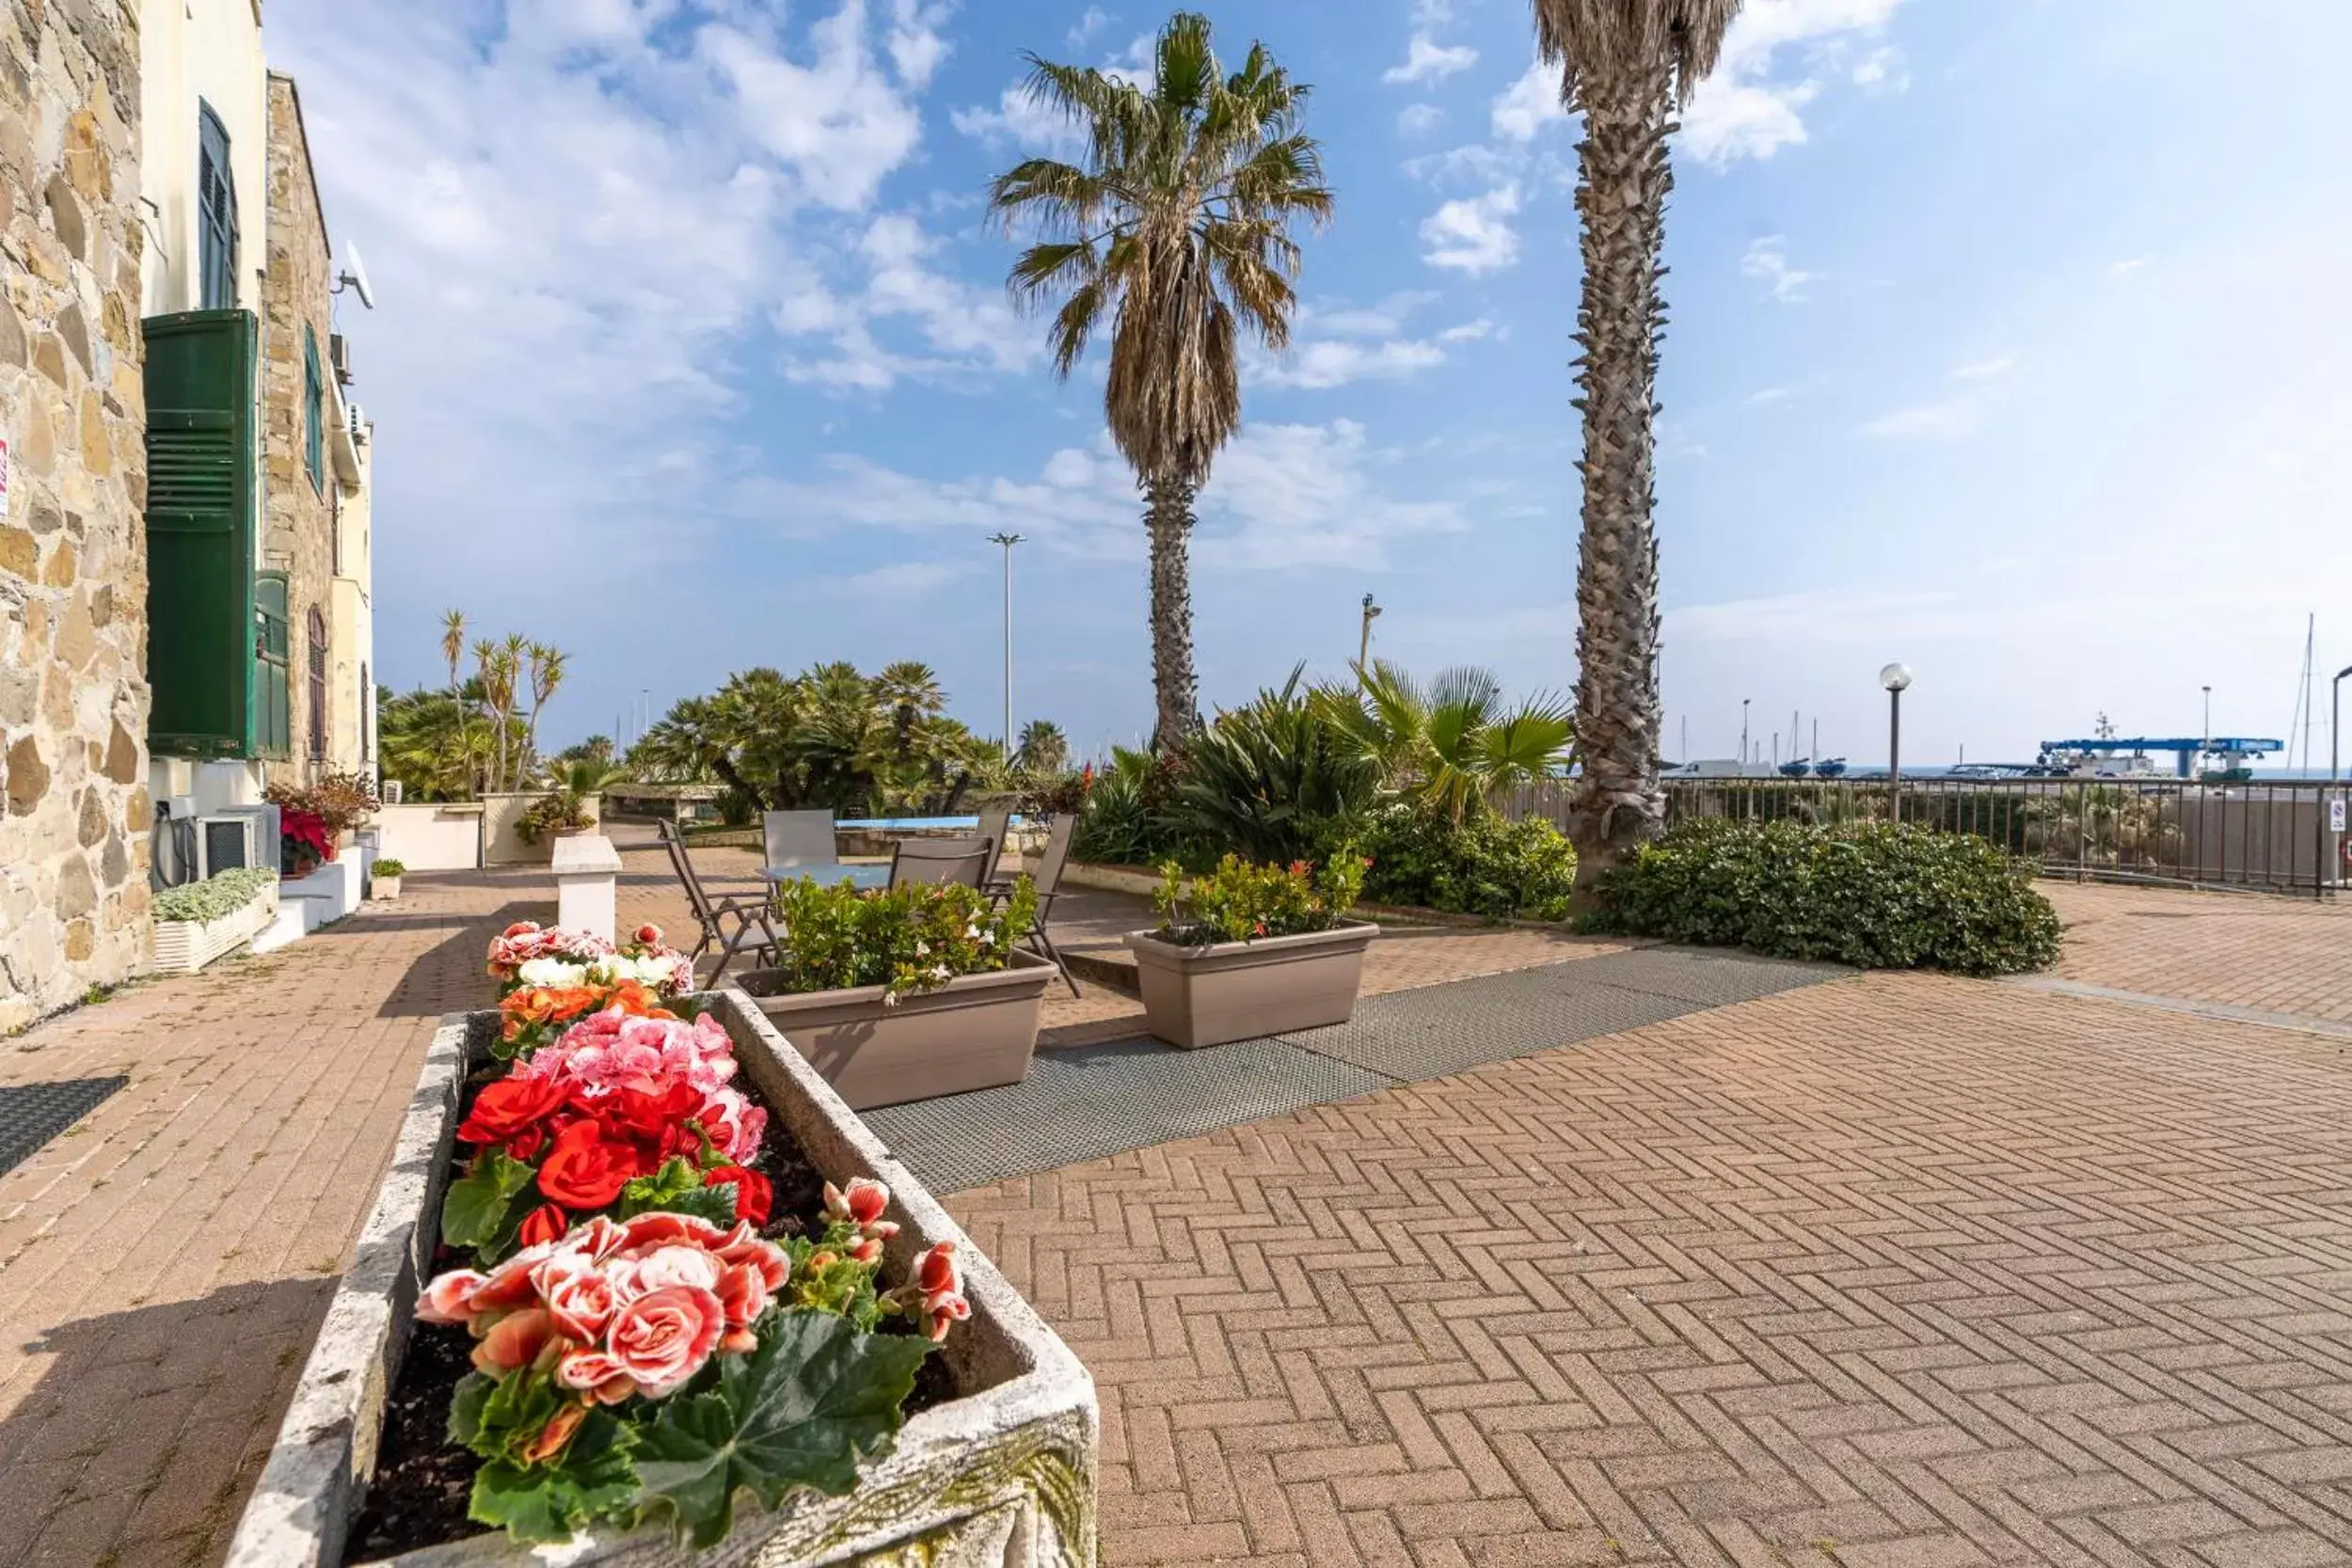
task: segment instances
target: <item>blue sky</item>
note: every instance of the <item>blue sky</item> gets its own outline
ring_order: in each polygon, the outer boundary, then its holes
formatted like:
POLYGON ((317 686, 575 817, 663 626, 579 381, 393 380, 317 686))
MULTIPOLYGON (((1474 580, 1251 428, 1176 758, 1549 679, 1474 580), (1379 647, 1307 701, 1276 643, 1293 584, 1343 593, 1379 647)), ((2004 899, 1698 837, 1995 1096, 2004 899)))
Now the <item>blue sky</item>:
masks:
MULTIPOLYGON (((1021 53, 1128 66, 1164 11, 1027 0, 271 0, 272 64, 297 74, 331 227, 364 248, 380 308, 342 317, 377 439, 377 671, 398 686, 437 680, 439 612, 553 641, 574 658, 542 736, 605 732, 648 690, 658 710, 749 665, 928 659, 976 729, 999 729, 998 530, 1017 530, 1016 718, 1052 717, 1089 752, 1150 724, 1142 534, 1131 483, 1102 434, 1099 366, 1057 385, 1001 286, 1014 249, 979 211, 986 178, 1056 134, 1012 94, 1021 53)), ((1731 755, 1748 697, 1758 748, 1799 709, 1831 753, 1883 758, 1883 662, 1907 659, 1906 758, 2014 757, 2107 711, 2127 732, 2197 734, 2204 683, 2220 732, 2285 734, 2309 610, 2318 612, 2322 672, 2351 661, 2352 150, 2338 105, 2352 8, 2326 0, 1750 0, 1677 144, 1659 482, 1669 754, 1731 755)), ((1203 498, 1194 569, 1198 660, 1210 705, 1353 656, 1361 594, 1379 596, 1375 649, 1418 670, 1479 661, 1519 689, 1571 685, 1578 486, 1568 337, 1577 293, 1571 122, 1534 62, 1525 0, 1295 0, 1208 8, 1228 56, 1262 39, 1314 92, 1338 219, 1307 240, 1295 352, 1251 361, 1243 430, 1203 498)))

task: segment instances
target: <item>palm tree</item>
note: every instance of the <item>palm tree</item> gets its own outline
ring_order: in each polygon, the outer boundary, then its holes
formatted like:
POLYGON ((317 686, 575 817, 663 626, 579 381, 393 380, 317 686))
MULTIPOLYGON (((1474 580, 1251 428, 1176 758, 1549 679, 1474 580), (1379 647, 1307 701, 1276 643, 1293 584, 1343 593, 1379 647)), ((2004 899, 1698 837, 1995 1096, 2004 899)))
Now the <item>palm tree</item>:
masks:
POLYGON ((1665 313, 1659 288, 1664 205, 1673 182, 1667 143, 1677 107, 1713 67, 1740 0, 1532 0, 1541 56, 1563 67, 1563 102, 1583 115, 1577 193, 1583 273, 1577 333, 1582 432, 1582 525, 1579 577, 1577 734, 1583 768, 1571 798, 1567 828, 1578 852, 1574 902, 1580 913, 1593 907, 1599 880, 1663 826, 1663 800, 1657 769, 1661 725, 1658 673, 1659 616, 1653 477, 1655 380, 1665 313))
POLYGON ((561 685, 566 673, 567 655, 548 644, 533 641, 524 649, 528 666, 528 683, 532 702, 526 727, 522 751, 524 767, 535 756, 535 736, 541 711, 561 685))
POLYGON ((940 713, 946 700, 934 671, 926 662, 900 659, 886 666, 872 682, 877 698, 892 710, 897 756, 902 761, 909 755, 916 721, 940 713))
POLYGON ((1112 342, 1104 403, 1109 431, 1147 499, 1156 743, 1168 746, 1198 724, 1187 562, 1194 497, 1240 420, 1236 325, 1277 350, 1288 342, 1300 250, 1289 234, 1293 219, 1327 220, 1334 199, 1323 183, 1318 143, 1296 129, 1308 94, 1255 42, 1239 71, 1222 75, 1204 16, 1180 11, 1158 34, 1150 86, 1029 55, 1028 97, 1085 128, 1089 145, 1083 166, 1049 158, 1028 159, 991 182, 990 209, 1010 227, 1026 219, 1042 237, 1014 262, 1008 287, 1025 308, 1060 300, 1049 335, 1056 372, 1066 379, 1107 316, 1112 342))
POLYGON ((1036 720, 1028 722, 1022 728, 1018 748, 1011 760, 1016 768, 1025 772, 1051 774, 1064 771, 1068 761, 1068 741, 1062 731, 1051 721, 1036 720))
POLYGON ((1572 716, 1549 694, 1539 693, 1506 710, 1499 678, 1484 668, 1466 666, 1442 671, 1425 687, 1390 662, 1376 659, 1369 668, 1359 666, 1356 689, 1325 688, 1315 695, 1320 710, 1350 741, 1357 752, 1378 767, 1387 786, 1447 814, 1456 824, 1515 784, 1560 771, 1565 765, 1574 735, 1572 716))
MULTIPOLYGON (((459 670, 461 657, 466 649, 466 619, 463 611, 453 609, 444 611, 439 647, 446 663, 449 676, 449 692, 453 702, 460 704, 457 725, 457 736, 463 755, 461 761, 465 777, 470 782, 472 776, 470 726, 466 722, 459 670)), ((470 793, 471 785, 469 781, 466 793, 470 793)))

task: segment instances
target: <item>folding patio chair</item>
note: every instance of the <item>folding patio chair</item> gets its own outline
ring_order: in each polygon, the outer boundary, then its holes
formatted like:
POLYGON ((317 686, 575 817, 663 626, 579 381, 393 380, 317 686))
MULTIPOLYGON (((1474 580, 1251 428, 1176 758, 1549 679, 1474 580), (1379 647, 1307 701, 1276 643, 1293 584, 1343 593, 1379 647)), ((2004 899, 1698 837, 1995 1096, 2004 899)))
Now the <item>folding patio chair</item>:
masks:
POLYGON ((770 918, 766 893, 755 897, 733 895, 715 898, 702 887, 683 839, 674 823, 657 822, 658 831, 684 889, 700 929, 700 939, 688 957, 693 961, 716 945, 722 951, 709 978, 716 980, 739 952, 746 952, 771 966, 779 962, 780 941, 770 918), (724 925, 730 918, 736 923, 731 935, 724 925), (762 940, 752 940, 755 928, 762 940))
POLYGON ((1008 835, 1011 813, 1009 808, 993 808, 978 813, 978 835, 990 841, 994 848, 989 863, 983 869, 980 885, 984 889, 994 893, 1007 879, 1000 873, 1007 858, 1008 835))
POLYGON ((1047 842, 1033 878, 1039 897, 1032 930, 1020 939, 1027 941, 1060 970, 1074 997, 1081 992, 1048 933, 1047 924, 1068 858, 1077 821, 1076 812, 1058 813, 1050 827, 1047 842))
POLYGON ((947 839, 901 839, 895 847, 888 885, 893 889, 909 884, 946 885, 951 883, 979 889, 984 872, 994 853, 994 845, 984 837, 947 839))

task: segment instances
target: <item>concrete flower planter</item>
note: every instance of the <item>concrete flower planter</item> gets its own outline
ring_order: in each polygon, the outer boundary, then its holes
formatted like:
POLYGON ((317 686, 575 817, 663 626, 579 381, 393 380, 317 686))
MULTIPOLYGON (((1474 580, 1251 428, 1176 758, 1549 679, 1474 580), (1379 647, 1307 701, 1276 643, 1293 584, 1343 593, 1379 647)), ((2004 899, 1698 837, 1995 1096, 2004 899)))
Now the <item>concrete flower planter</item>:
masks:
POLYGON ((803 993, 781 992, 782 971, 749 971, 733 982, 851 1107, 865 1109, 1020 1082, 1025 1077, 1034 1055, 1043 992, 1059 973, 1051 961, 1016 948, 1008 971, 956 977, 934 990, 908 994, 886 1007, 882 986, 803 993))
MULTIPOLYGON (((734 1534, 704 1554, 675 1546, 660 1526, 533 1552, 494 1533, 383 1560, 403 1568, 522 1568, 528 1564, 652 1568, 1095 1568, 1100 1412, 1085 1369, 926 1191, 743 996, 724 991, 706 997, 731 1035, 741 1070, 819 1171, 837 1182, 866 1175, 888 1184, 901 1232, 889 1243, 883 1279, 902 1278, 914 1255, 945 1239, 957 1242, 973 1313, 942 1349, 961 1396, 909 1418, 891 1453, 864 1466, 857 1491, 840 1498, 799 1492, 772 1514, 740 1500, 734 1534)), ((375 1462, 384 1405, 406 1345, 421 1276, 429 1274, 462 1082, 497 1031, 496 1012, 450 1015, 436 1033, 387 1175, 227 1558, 228 1568, 336 1568, 375 1462)))
POLYGON ((1370 923, 1348 922, 1329 930, 1198 946, 1170 943, 1148 932, 1130 933, 1124 940, 1136 957, 1138 986, 1152 1036, 1187 1050, 1347 1022, 1359 990, 1365 950, 1378 928, 1370 923))
POLYGON ((153 929, 153 971, 166 974, 193 974, 246 942, 275 922, 278 908, 278 885, 274 883, 258 891, 245 906, 213 921, 157 921, 153 929))
POLYGON ((370 896, 372 900, 387 902, 396 900, 400 895, 402 879, 400 876, 376 876, 370 882, 370 896))

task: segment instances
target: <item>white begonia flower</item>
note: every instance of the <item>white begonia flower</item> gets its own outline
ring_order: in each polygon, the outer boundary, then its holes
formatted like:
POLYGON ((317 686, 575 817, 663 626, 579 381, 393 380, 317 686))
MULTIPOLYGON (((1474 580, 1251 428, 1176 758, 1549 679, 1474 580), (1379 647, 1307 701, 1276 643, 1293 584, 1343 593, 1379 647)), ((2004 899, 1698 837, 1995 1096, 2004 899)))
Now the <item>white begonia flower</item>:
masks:
POLYGON ((579 984, 587 973, 582 966, 553 958, 537 958, 526 961, 517 967, 516 974, 519 981, 526 985, 539 987, 567 987, 579 984))

